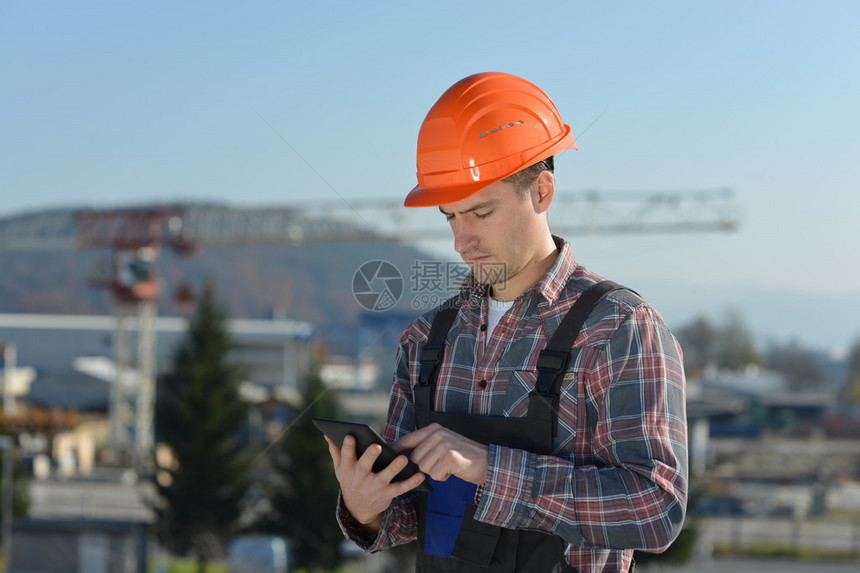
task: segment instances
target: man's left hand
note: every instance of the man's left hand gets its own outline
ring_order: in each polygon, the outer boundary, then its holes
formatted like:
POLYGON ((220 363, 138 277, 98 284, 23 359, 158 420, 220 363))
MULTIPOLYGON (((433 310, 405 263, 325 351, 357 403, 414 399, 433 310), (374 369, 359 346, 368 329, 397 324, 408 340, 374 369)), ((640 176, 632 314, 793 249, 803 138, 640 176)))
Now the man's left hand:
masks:
POLYGON ((411 451, 409 458, 418 465, 421 471, 438 481, 444 481, 453 474, 465 481, 481 485, 486 482, 489 455, 489 446, 474 441, 434 423, 405 436, 392 445, 399 452, 411 451))

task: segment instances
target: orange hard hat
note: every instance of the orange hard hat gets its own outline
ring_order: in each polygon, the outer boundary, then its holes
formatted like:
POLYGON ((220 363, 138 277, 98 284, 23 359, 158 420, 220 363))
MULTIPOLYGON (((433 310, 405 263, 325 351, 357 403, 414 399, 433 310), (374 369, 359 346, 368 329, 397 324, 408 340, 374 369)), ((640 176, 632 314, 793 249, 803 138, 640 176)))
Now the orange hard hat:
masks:
POLYGON ((555 105, 541 89, 522 78, 506 73, 490 72, 476 74, 460 80, 446 91, 429 111, 419 131, 417 149, 417 184, 403 202, 408 207, 436 206, 460 201, 488 186, 561 151, 576 146, 571 128, 563 122, 555 105))

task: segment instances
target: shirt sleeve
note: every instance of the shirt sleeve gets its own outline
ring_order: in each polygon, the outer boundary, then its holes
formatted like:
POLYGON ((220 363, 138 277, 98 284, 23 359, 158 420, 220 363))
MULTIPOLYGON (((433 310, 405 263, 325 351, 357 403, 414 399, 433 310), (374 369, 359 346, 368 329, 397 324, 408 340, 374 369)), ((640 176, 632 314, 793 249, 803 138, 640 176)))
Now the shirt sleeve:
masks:
POLYGON ((603 343, 585 347, 579 367, 567 373, 563 384, 582 384, 578 397, 586 402, 588 424, 569 422, 569 426, 590 432, 588 456, 544 455, 498 446, 490 446, 488 476, 476 515, 478 520, 508 528, 530 528, 551 532, 579 547, 664 551, 680 532, 685 513, 687 492, 687 438, 683 363, 679 346, 655 310, 646 305, 633 308, 616 329, 603 343))
POLYGON ((380 531, 376 533, 368 530, 355 520, 346 508, 340 494, 338 498, 337 511, 336 517, 345 538, 353 542, 360 548, 368 553, 372 553, 412 541, 417 538, 417 517, 415 513, 415 495, 406 494, 395 498, 385 513, 380 531))
MULTIPOLYGON (((338 498, 337 519, 345 537, 367 552, 371 553, 416 540, 418 528, 417 517, 417 496, 413 493, 407 493, 394 499, 384 514, 383 521, 379 533, 375 534, 366 529, 351 516, 343 503, 341 494, 338 498)), ((408 433, 414 431, 414 419, 412 405, 412 396, 409 375, 408 335, 404 334, 396 354, 396 366, 389 406, 387 423, 382 436, 385 441, 391 443, 408 433)))

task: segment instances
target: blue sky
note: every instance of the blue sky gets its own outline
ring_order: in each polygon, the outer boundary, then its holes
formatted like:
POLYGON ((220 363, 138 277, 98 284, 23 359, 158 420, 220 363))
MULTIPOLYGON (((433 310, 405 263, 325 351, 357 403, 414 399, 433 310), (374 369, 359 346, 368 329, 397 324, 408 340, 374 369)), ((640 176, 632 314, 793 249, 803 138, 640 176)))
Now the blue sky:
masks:
POLYGON ((414 147, 418 126, 432 103, 452 82, 477 71, 497 70, 523 75, 547 91, 579 138, 580 149, 559 156, 557 175, 560 189, 673 190, 731 187, 743 225, 735 234, 581 238, 574 241, 575 256, 592 269, 641 290, 674 325, 703 312, 718 319, 731 307, 743 315, 762 339, 796 339, 823 348, 846 346, 860 336, 860 224, 860 143, 860 36, 856 32, 860 3, 846 1, 670 2, 278 2, 8 2, 0 5, 0 217, 51 206, 105 206, 188 199, 257 206, 323 198, 402 197, 414 183, 414 147), (295 152, 265 124, 272 124, 295 152))

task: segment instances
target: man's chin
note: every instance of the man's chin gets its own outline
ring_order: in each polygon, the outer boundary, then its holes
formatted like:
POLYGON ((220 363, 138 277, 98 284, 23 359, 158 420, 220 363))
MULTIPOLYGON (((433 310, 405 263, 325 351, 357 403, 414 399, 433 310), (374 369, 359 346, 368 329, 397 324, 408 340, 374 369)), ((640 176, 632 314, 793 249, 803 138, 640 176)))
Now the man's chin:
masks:
POLYGON ((509 268, 506 263, 494 262, 486 263, 474 263, 469 265, 476 282, 489 288, 493 296, 502 295, 507 289, 509 280, 518 275, 519 271, 509 272, 509 268))
POLYGON ((496 289, 503 288, 507 281, 505 276, 500 276, 489 273, 474 273, 476 282, 487 287, 492 287, 496 289))

